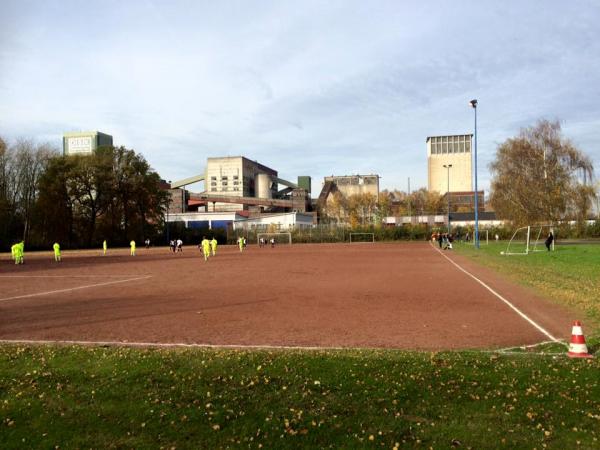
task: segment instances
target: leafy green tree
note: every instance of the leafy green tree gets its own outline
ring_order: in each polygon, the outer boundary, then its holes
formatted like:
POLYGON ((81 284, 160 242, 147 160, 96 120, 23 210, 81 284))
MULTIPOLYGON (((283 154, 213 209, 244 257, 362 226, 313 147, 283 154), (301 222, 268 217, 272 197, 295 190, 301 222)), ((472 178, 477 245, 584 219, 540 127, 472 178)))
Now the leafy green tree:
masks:
POLYGON ((126 244, 130 239, 142 240, 146 237, 154 237, 162 228, 168 193, 160 189, 160 179, 142 156, 122 147, 116 148, 108 147, 98 149, 93 155, 79 156, 57 156, 51 160, 40 182, 40 194, 37 205, 39 210, 45 212, 40 222, 39 234, 49 241, 60 238, 71 246, 83 245, 87 246, 96 245, 104 239, 108 239, 112 244, 126 244))
POLYGON ((593 166, 591 160, 562 135, 560 123, 541 120, 535 126, 521 130, 518 136, 508 139, 498 147, 495 160, 490 165, 492 178, 490 202, 499 217, 512 221, 516 224, 528 224, 546 222, 552 223, 565 219, 576 219, 580 221, 588 216, 594 196, 594 189, 590 182, 593 175, 593 166))
POLYGON ((62 156, 58 156, 50 160, 45 172, 39 180, 39 196, 36 208, 38 218, 37 223, 37 229, 42 241, 48 243, 55 241, 61 242, 66 247, 75 246, 78 241, 74 224, 74 207, 72 198, 68 190, 68 180, 74 169, 75 159, 62 156))

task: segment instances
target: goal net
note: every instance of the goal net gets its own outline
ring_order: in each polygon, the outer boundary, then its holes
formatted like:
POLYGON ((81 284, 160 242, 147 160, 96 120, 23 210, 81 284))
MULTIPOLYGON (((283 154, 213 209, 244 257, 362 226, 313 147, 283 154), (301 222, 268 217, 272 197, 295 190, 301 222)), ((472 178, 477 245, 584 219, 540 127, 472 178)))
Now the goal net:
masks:
POLYGON ((261 243, 261 238, 263 244, 267 245, 271 245, 272 241, 276 244, 285 244, 292 245, 292 237, 290 232, 277 232, 275 233, 257 233, 257 243, 260 247, 261 243))
MULTIPOLYGON (((535 252, 546 251, 545 242, 551 232, 553 234, 553 225, 538 225, 536 226, 531 226, 530 239, 530 247, 529 252, 535 252)), ((553 238, 550 250, 554 251, 554 240, 553 238)))
POLYGON ((501 252, 501 254, 506 255, 527 255, 529 252, 531 227, 528 226, 519 228, 515 231, 509 242, 505 251, 501 252))
POLYGON ((349 237, 350 239, 350 243, 371 243, 375 242, 374 233, 350 233, 349 237))

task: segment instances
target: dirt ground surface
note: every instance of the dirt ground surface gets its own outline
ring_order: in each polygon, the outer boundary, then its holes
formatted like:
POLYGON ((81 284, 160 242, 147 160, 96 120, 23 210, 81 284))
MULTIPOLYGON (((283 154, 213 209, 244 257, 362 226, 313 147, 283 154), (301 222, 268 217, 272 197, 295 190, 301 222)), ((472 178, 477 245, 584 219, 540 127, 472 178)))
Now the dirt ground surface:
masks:
POLYGON ((452 264, 445 255, 490 286, 538 325, 557 338, 568 339, 573 316, 569 311, 551 303, 483 268, 450 252, 442 253, 428 243, 365 243, 359 244, 311 244, 260 248, 252 244, 242 253, 234 246, 223 246, 206 263, 196 248, 188 247, 180 254, 170 253, 167 248, 138 249, 137 256, 131 257, 126 249, 110 250, 106 257, 99 251, 63 252, 63 262, 54 263, 52 253, 26 253, 24 266, 14 266, 5 253, 0 260, 0 340, 28 340, 204 344, 225 345, 390 348, 440 350, 444 349, 495 348, 532 344, 549 340, 547 336, 477 282, 452 264))

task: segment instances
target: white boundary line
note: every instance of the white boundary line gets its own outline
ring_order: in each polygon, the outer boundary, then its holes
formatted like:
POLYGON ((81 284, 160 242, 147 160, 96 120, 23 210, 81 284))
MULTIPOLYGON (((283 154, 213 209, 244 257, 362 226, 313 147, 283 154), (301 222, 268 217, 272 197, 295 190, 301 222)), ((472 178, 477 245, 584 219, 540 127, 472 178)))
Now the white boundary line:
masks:
POLYGON ((529 323, 540 332, 549 338, 549 339, 554 342, 563 344, 560 340, 555 337, 520 310, 509 301, 485 283, 475 276, 463 268, 447 256, 440 250, 431 244, 431 247, 439 253, 446 259, 461 271, 469 276, 486 289, 503 302, 513 310, 521 317, 529 323))
MULTIPOLYGON (((90 275, 0 275, 0 278, 119 278, 137 276, 132 274, 130 275, 105 275, 94 274, 90 275)), ((143 275, 146 276, 151 276, 149 275, 143 275)))
POLYGON ((119 347, 142 348, 154 348, 171 349, 175 348, 202 349, 275 350, 314 351, 345 351, 362 350, 385 351, 418 352, 450 353, 461 352, 470 352, 504 355, 532 356, 550 356, 555 357, 564 356, 564 353, 515 352, 506 351, 502 349, 494 350, 455 349, 435 350, 414 350, 399 348, 375 347, 332 347, 279 345, 224 344, 190 343, 168 343, 146 342, 114 341, 90 341, 68 340, 50 340, 0 339, 0 346, 5 344, 12 345, 73 345, 97 347, 119 347))
POLYGON ((150 278, 150 275, 143 276, 122 280, 111 281, 107 282, 81 286, 70 288, 63 289, 23 295, 4 298, 0 298, 0 302, 33 297, 73 291, 78 290, 89 288, 109 285, 150 278))
POLYGON ((219 344, 197 343, 167 343, 145 342, 113 341, 90 341, 68 340, 16 340, 0 339, 0 344, 23 344, 46 345, 71 345, 94 346, 121 346, 128 347, 157 348, 196 348, 219 349, 239 349, 258 350, 262 349, 269 350, 305 350, 309 351, 344 350, 363 350, 367 349, 378 350, 399 350, 394 348, 381 348, 375 347, 371 348, 365 347, 342 347, 296 346, 260 344, 253 345, 245 344, 219 344))

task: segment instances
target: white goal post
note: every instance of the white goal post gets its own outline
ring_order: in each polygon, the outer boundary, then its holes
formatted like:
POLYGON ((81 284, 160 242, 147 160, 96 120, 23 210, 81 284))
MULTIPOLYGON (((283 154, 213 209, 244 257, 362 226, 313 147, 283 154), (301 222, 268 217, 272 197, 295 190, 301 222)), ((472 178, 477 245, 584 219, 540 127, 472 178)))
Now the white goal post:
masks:
POLYGON ((374 233, 349 233, 350 243, 373 243, 375 242, 374 233))
POLYGON ((292 236, 290 232, 276 232, 274 233, 257 233, 257 243, 259 246, 261 242, 261 238, 264 239, 264 243, 268 245, 273 238, 276 244, 287 244, 292 245, 292 236))
MULTIPOLYGON (((553 229, 552 225, 536 225, 534 226, 530 226, 518 228, 514 233, 508 244, 506 251, 501 252, 502 255, 527 255, 530 253, 543 251, 544 249, 543 245, 548 234, 553 233, 553 229), (544 230, 547 230, 547 233, 543 234, 544 230)), ((554 239, 551 245, 551 250, 554 250, 554 239)))
MULTIPOLYGON (((553 225, 546 224, 542 225, 531 226, 530 247, 529 252, 537 252, 546 251, 545 245, 545 241, 549 233, 554 234, 553 225)), ((554 238, 551 245, 551 250, 554 251, 554 238)))
POLYGON ((518 228, 514 233, 509 242, 505 251, 501 252, 502 255, 527 255, 529 252, 529 247, 531 226, 518 228))

